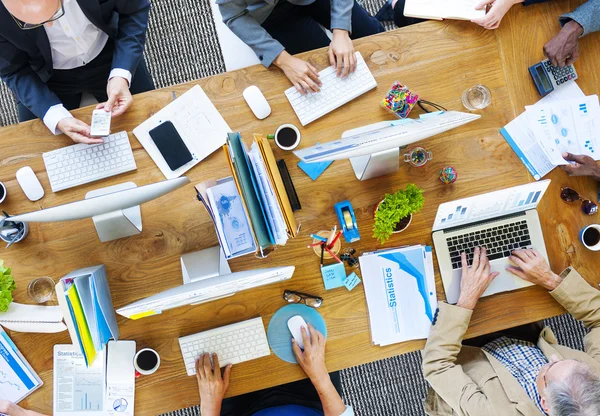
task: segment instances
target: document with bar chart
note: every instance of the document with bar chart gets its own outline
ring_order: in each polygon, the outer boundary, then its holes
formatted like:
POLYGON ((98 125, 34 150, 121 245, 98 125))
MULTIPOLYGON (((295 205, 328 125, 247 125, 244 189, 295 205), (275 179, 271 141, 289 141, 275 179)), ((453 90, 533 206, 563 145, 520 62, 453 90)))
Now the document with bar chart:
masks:
POLYGON ((18 403, 43 384, 41 380, 20 353, 5 331, 0 326, 0 399, 5 399, 15 403, 18 403))
POLYGON ((72 416, 88 414, 104 415, 106 375, 106 361, 104 357, 105 349, 98 353, 98 357, 90 367, 86 366, 85 360, 79 349, 73 345, 55 345, 54 350, 54 416, 72 416))
POLYGON ((577 155, 581 154, 590 156, 595 160, 600 160, 600 106, 597 94, 577 99, 526 107, 528 120, 537 141, 552 164, 557 165, 565 165, 569 163, 562 156, 563 151, 577 155))
POLYGON ((445 229, 512 214, 536 208, 544 194, 550 183, 550 180, 544 180, 475 196, 459 200, 448 202, 440 205, 434 222, 433 231, 445 229))

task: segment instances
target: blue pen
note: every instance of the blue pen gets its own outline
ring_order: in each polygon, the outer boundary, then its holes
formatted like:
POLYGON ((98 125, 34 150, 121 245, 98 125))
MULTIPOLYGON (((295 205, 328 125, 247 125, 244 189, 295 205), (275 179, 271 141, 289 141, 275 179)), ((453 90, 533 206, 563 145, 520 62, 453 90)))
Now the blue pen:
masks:
POLYGON ((311 234, 310 237, 314 239, 321 240, 319 241, 327 242, 327 238, 322 237, 314 234, 311 234))

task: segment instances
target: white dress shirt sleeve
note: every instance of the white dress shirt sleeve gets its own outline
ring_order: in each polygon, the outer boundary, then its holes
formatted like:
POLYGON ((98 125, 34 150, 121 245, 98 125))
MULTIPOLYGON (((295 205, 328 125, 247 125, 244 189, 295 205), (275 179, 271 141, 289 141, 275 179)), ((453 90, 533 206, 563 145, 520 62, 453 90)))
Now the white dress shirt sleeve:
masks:
POLYGON ((113 69, 112 69, 109 76, 109 80, 115 77, 121 77, 127 80, 130 87, 131 83, 132 75, 130 71, 123 69, 119 68, 115 68, 113 69))
POLYGON ((57 126, 60 121, 66 118, 73 117, 71 113, 61 104, 56 104, 48 109, 46 113, 43 118, 43 122, 54 135, 58 135, 62 133, 57 126))

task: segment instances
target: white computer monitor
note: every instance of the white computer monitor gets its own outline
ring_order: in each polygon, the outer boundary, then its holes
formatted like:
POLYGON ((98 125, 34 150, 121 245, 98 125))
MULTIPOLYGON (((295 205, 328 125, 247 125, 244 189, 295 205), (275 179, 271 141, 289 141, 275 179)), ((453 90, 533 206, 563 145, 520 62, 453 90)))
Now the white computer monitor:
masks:
POLYGON ((399 148, 444 132, 468 123, 481 117, 477 114, 465 113, 454 111, 443 111, 421 115, 418 119, 405 119, 381 122, 348 131, 343 134, 341 139, 304 148, 294 151, 294 154, 307 163, 330 161, 345 159, 350 159, 355 173, 359 180, 368 179, 397 171, 399 166, 399 148))
POLYGON ((15 222, 57 222, 92 218, 101 241, 103 242, 138 234, 142 231, 141 213, 139 205, 162 196, 183 186, 190 183, 189 179, 185 176, 138 187, 132 182, 117 185, 90 192, 86 195, 86 199, 75 202, 24 214, 7 217, 0 217, 0 220, 9 219, 15 222))
POLYGON ((162 313, 167 310, 186 305, 197 304, 227 297, 241 291, 289 279, 291 278, 295 270, 295 266, 280 267, 251 270, 214 276, 184 284, 141 300, 121 308, 115 312, 129 319, 137 319, 162 313))

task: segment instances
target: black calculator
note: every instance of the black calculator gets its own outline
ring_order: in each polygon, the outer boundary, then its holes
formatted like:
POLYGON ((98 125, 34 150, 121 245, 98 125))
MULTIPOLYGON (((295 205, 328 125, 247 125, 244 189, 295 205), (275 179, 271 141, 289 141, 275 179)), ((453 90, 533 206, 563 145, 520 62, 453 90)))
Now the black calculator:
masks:
POLYGON ((575 80, 578 78, 577 74, 573 65, 568 65, 562 68, 553 66, 550 61, 547 59, 529 67, 529 71, 540 94, 540 95, 545 96, 559 86, 567 82, 575 80))

